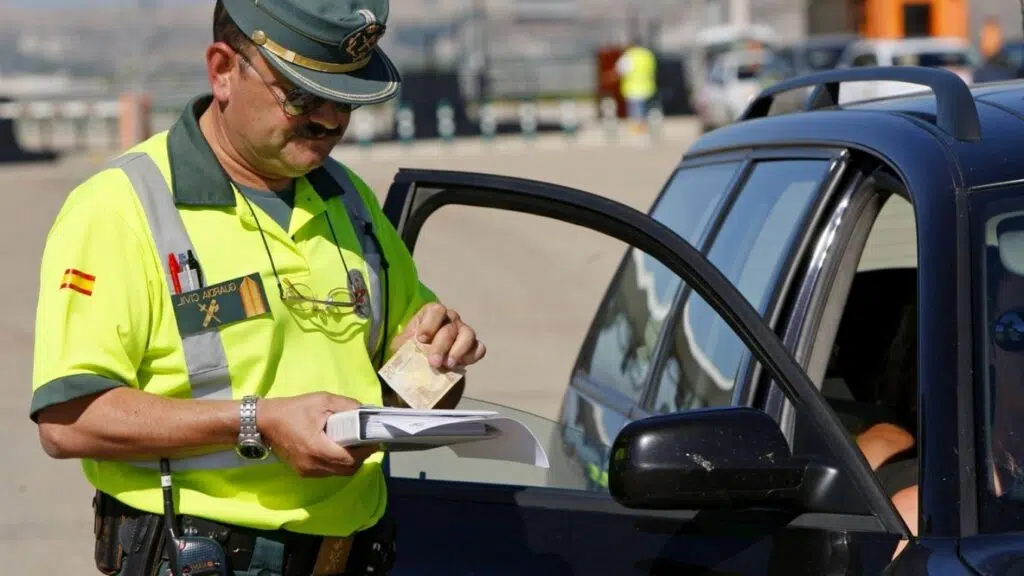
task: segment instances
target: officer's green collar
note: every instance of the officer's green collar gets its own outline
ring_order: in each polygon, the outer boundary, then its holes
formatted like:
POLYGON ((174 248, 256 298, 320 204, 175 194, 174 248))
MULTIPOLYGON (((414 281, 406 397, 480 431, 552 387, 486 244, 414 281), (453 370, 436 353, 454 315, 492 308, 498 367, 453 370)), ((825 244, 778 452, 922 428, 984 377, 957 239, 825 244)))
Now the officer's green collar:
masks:
POLYGON ((200 129, 198 119, 214 99, 211 94, 196 96, 188 102, 179 118, 169 130, 167 142, 175 203, 182 205, 205 206, 235 206, 236 202, 235 195, 228 176, 221 166, 200 129))

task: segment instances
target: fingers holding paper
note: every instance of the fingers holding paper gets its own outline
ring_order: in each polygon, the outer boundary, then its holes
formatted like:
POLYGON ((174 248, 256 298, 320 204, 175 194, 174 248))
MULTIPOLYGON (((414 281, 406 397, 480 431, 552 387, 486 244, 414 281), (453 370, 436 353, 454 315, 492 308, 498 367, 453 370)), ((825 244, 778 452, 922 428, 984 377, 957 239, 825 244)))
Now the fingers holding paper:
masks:
POLYGON ((477 363, 486 355, 486 347, 478 338, 474 329, 468 324, 464 322, 458 312, 439 303, 429 303, 420 310, 409 324, 403 337, 395 340, 396 351, 407 339, 414 337, 422 344, 427 345, 425 349, 432 367, 439 369, 455 370, 477 363))

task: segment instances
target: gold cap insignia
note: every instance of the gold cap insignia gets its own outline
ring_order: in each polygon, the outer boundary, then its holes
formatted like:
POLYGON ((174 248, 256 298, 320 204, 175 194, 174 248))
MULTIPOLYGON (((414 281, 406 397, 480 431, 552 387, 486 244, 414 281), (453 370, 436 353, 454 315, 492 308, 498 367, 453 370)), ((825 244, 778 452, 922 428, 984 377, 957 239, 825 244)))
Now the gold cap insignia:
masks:
POLYGON ((342 47, 346 53, 350 55, 354 61, 362 61, 368 58, 372 50, 377 44, 385 31, 384 25, 374 22, 365 26, 347 38, 342 43, 342 47))

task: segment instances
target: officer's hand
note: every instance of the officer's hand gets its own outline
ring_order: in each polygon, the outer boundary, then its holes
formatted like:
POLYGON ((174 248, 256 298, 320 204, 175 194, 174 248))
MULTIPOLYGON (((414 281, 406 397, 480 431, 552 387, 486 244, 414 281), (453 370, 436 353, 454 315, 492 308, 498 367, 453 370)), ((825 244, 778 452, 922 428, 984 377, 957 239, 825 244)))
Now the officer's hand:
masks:
POLYGON ((420 342, 429 344, 428 351, 431 364, 434 368, 458 369, 478 362, 486 355, 486 346, 479 340, 473 328, 463 322, 458 312, 439 303, 430 303, 421 308, 408 324, 404 333, 394 339, 392 345, 394 352, 410 338, 415 338, 420 342))
POLYGON ((313 393, 295 397, 263 399, 259 400, 257 406, 257 428, 277 456, 292 467, 302 477, 350 476, 355 473, 366 458, 378 450, 377 446, 354 447, 347 449, 331 441, 324 431, 327 419, 333 413, 356 409, 360 404, 356 401, 346 397, 325 393, 313 393))

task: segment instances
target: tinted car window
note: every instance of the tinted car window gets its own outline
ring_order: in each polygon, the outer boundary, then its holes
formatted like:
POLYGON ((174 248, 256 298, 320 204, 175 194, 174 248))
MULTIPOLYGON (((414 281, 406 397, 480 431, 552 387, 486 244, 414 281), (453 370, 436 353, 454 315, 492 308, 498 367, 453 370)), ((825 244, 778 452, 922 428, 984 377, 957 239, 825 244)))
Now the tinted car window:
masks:
MULTIPOLYGON (((827 160, 761 162, 756 166, 715 238, 708 257, 762 315, 768 309, 782 270, 803 229, 803 223, 817 196, 817 190, 828 172, 827 160)), ((693 294, 682 308, 675 327, 662 371, 658 376, 651 411, 661 413, 712 406, 728 405, 731 400, 738 369, 749 352, 736 335, 702 298, 693 294)))
POLYGON ((976 325, 975 332, 976 383, 981 400, 977 414, 981 438, 978 466, 983 497, 981 520, 983 532, 1015 531, 1024 528, 1024 417, 1024 396, 1020 377, 1024 369, 1024 188, 1018 186, 994 190, 971 197, 974 284, 978 287, 975 308, 976 325))
POLYGON ((805 58, 807 68, 813 71, 828 70, 836 67, 845 48, 845 45, 809 48, 807 48, 805 58))
POLYGON ((969 53, 962 51, 952 50, 954 51, 936 51, 905 54, 893 57, 893 65, 900 66, 947 67, 965 67, 973 65, 972 59, 969 53))
MULTIPOLYGON (((623 263, 609 289, 609 295, 599 311, 591 329, 594 333, 582 351, 577 374, 589 376, 594 384, 615 390, 634 402, 640 400, 662 324, 682 281, 649 255, 630 249, 627 253, 623 263)), ((652 216, 669 227, 691 244, 698 245, 723 198, 738 165, 733 163, 700 166, 681 170, 672 178, 652 212, 652 216)))
POLYGON ((872 66, 876 66, 878 63, 876 56, 872 53, 867 53, 856 56, 852 61, 850 65, 855 67, 872 66))

